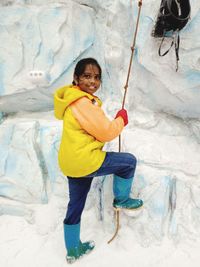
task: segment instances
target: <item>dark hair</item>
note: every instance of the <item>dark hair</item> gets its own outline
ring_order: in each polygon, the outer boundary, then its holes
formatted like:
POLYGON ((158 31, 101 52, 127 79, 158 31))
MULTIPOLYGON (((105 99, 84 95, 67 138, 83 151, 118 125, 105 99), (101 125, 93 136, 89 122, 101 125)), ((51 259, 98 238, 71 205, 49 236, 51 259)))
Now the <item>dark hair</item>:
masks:
MULTIPOLYGON (((100 66, 98 62, 93 58, 86 58, 82 59, 76 64, 74 72, 74 76, 76 75, 79 79, 79 76, 83 74, 85 70, 87 64, 88 65, 92 65, 96 66, 99 70, 100 78, 101 80, 101 77, 102 71, 100 66)), ((72 83, 74 85, 76 85, 74 80, 72 83)))

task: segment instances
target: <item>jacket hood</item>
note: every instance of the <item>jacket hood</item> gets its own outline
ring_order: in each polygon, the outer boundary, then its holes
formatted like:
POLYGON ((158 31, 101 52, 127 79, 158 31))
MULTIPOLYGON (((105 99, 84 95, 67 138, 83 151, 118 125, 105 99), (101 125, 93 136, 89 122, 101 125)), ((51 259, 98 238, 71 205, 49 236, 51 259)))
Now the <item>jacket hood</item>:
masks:
POLYGON ((54 114, 57 119, 61 120, 63 119, 66 108, 72 103, 82 97, 87 96, 90 100, 94 99, 94 96, 91 95, 81 90, 80 89, 78 86, 68 85, 70 86, 66 86, 62 87, 55 92, 54 97, 54 114))

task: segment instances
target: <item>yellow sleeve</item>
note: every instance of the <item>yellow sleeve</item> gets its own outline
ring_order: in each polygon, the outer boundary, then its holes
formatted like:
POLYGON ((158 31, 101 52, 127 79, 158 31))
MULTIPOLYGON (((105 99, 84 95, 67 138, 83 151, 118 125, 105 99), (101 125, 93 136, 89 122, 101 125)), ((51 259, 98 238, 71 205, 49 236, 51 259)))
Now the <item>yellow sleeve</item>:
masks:
POLYGON ((124 122, 121 116, 111 121, 108 119, 103 111, 100 107, 93 104, 92 104, 91 100, 86 97, 82 97, 76 101, 71 104, 70 107, 74 116, 80 124, 83 129, 93 136, 98 140, 102 142, 105 142, 110 141, 117 137, 120 134, 124 127, 124 122))

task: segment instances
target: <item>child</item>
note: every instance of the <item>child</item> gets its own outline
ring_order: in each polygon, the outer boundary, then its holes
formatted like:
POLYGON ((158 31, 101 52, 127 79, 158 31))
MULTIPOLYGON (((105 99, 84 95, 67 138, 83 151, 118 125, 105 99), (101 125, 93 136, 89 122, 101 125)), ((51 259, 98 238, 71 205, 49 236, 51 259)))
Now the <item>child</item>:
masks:
POLYGON ((79 61, 75 67, 74 78, 72 85, 62 87, 56 91, 54 96, 55 114, 56 118, 63 120, 63 132, 58 157, 61 170, 67 176, 69 187, 69 200, 67 212, 64 222, 64 235, 67 252, 66 258, 68 263, 72 263, 85 254, 89 253, 94 247, 94 241, 82 243, 80 240, 80 228, 81 216, 92 181, 95 176, 101 176, 110 174, 114 174, 113 185, 114 198, 113 207, 117 209, 137 209, 143 205, 142 200, 129 198, 129 196, 136 166, 136 159, 131 153, 107 152, 103 151, 104 142, 110 141, 117 137, 128 123, 128 117, 125 109, 118 111, 114 120, 110 121, 105 115, 101 107, 101 100, 93 94, 99 89, 101 82, 101 68, 96 60, 92 58, 86 58, 79 61))

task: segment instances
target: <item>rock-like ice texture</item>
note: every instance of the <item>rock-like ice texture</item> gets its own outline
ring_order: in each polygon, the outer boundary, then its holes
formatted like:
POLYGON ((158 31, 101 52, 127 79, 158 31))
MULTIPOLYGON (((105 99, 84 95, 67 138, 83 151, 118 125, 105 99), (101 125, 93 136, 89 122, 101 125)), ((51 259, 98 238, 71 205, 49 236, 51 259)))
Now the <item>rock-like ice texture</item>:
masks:
MULTIPOLYGON (((137 16, 137 1, 118 0, 114 1, 84 0, 47 1, 33 0, 1 0, 0 5, 0 88, 0 127, 0 247, 3 257, 0 257, 0 267, 20 266, 41 267, 65 266, 65 251, 62 233, 62 222, 65 215, 68 198, 67 181, 58 168, 57 155, 63 122, 56 121, 53 116, 53 93, 57 87, 71 83, 74 65, 81 58, 91 56, 97 58, 103 70, 103 81, 99 95, 104 101, 104 110, 112 117, 121 105, 123 89, 126 78, 133 32, 137 16), (27 73, 32 70, 45 70, 48 79, 45 85, 37 86, 31 83, 27 73)), ((79 263, 88 266, 121 266, 164 267, 168 266, 199 267, 200 219, 199 209, 200 205, 200 105, 200 81, 199 36, 200 4, 198 0, 191 0, 191 19, 181 33, 179 72, 175 73, 175 56, 173 50, 166 56, 161 59, 158 55, 159 39, 154 39, 151 34, 160 2, 155 0, 145 0, 143 4, 135 54, 126 105, 129 111, 129 123, 122 135, 122 150, 135 154, 138 160, 134 186, 132 192, 133 196, 143 198, 145 205, 141 212, 131 214, 127 212, 121 216, 121 226, 119 236, 110 247, 105 244, 114 231, 114 220, 112 210, 112 176, 95 178, 88 199, 82 221, 82 239, 96 239, 98 245, 95 253, 79 263)), ((118 139, 104 147, 108 150, 118 151, 118 139)), ((170 45, 170 40, 166 40, 166 46, 170 45)))
POLYGON ((94 13, 92 9, 77 4, 67 0, 66 2, 45 4, 39 6, 26 4, 22 5, 1 6, 0 13, 0 39, 4 41, 1 43, 0 60, 1 65, 0 70, 0 96, 9 95, 0 99, 0 110, 6 112, 13 112, 23 110, 29 111, 33 110, 52 109, 52 93, 55 89, 55 82, 65 76, 73 62, 93 45, 95 37, 94 28, 94 13), (46 72, 48 79, 48 84, 43 88, 39 87, 34 89, 35 85, 31 84, 27 73, 32 70, 42 70, 46 72))
MULTIPOLYGON (((59 86, 71 81, 71 76, 75 60, 82 56, 93 55, 99 60, 104 70, 105 91, 104 96, 112 95, 115 90, 119 96, 119 88, 123 88, 127 70, 134 27, 137 16, 137 1, 59 1, 48 0, 44 3, 40 1, 2 1, 0 21, 1 26, 0 37, 2 39, 0 57, 0 92, 1 96, 0 103, 0 110, 6 112, 14 112, 20 110, 47 110, 52 109, 52 92, 59 86), (44 70, 48 77, 48 84, 38 88, 31 84, 27 76, 30 70, 44 70)), ((198 25, 200 14, 198 0, 191 0, 191 19, 181 33, 179 72, 175 73, 175 57, 173 49, 170 54, 162 58, 158 57, 158 48, 161 40, 153 38, 151 34, 159 6, 159 1, 144 1, 137 40, 136 54, 133 73, 130 84, 130 106, 145 106, 156 111, 162 111, 186 118, 198 118, 200 113, 198 104, 200 99, 199 92, 200 81, 199 68, 199 29, 198 25)), ((166 41, 166 46, 170 46, 171 38, 166 41)))
POLYGON ((56 179, 58 176, 57 153, 57 147, 60 141, 61 127, 58 127, 58 123, 52 120, 48 121, 31 120, 21 118, 23 119, 17 121, 15 119, 7 120, 1 125, 0 138, 1 149, 0 154, 1 159, 0 166, 1 183, 0 184, 0 195, 12 199, 27 203, 48 203, 48 190, 52 191, 54 183, 56 183, 56 179))

